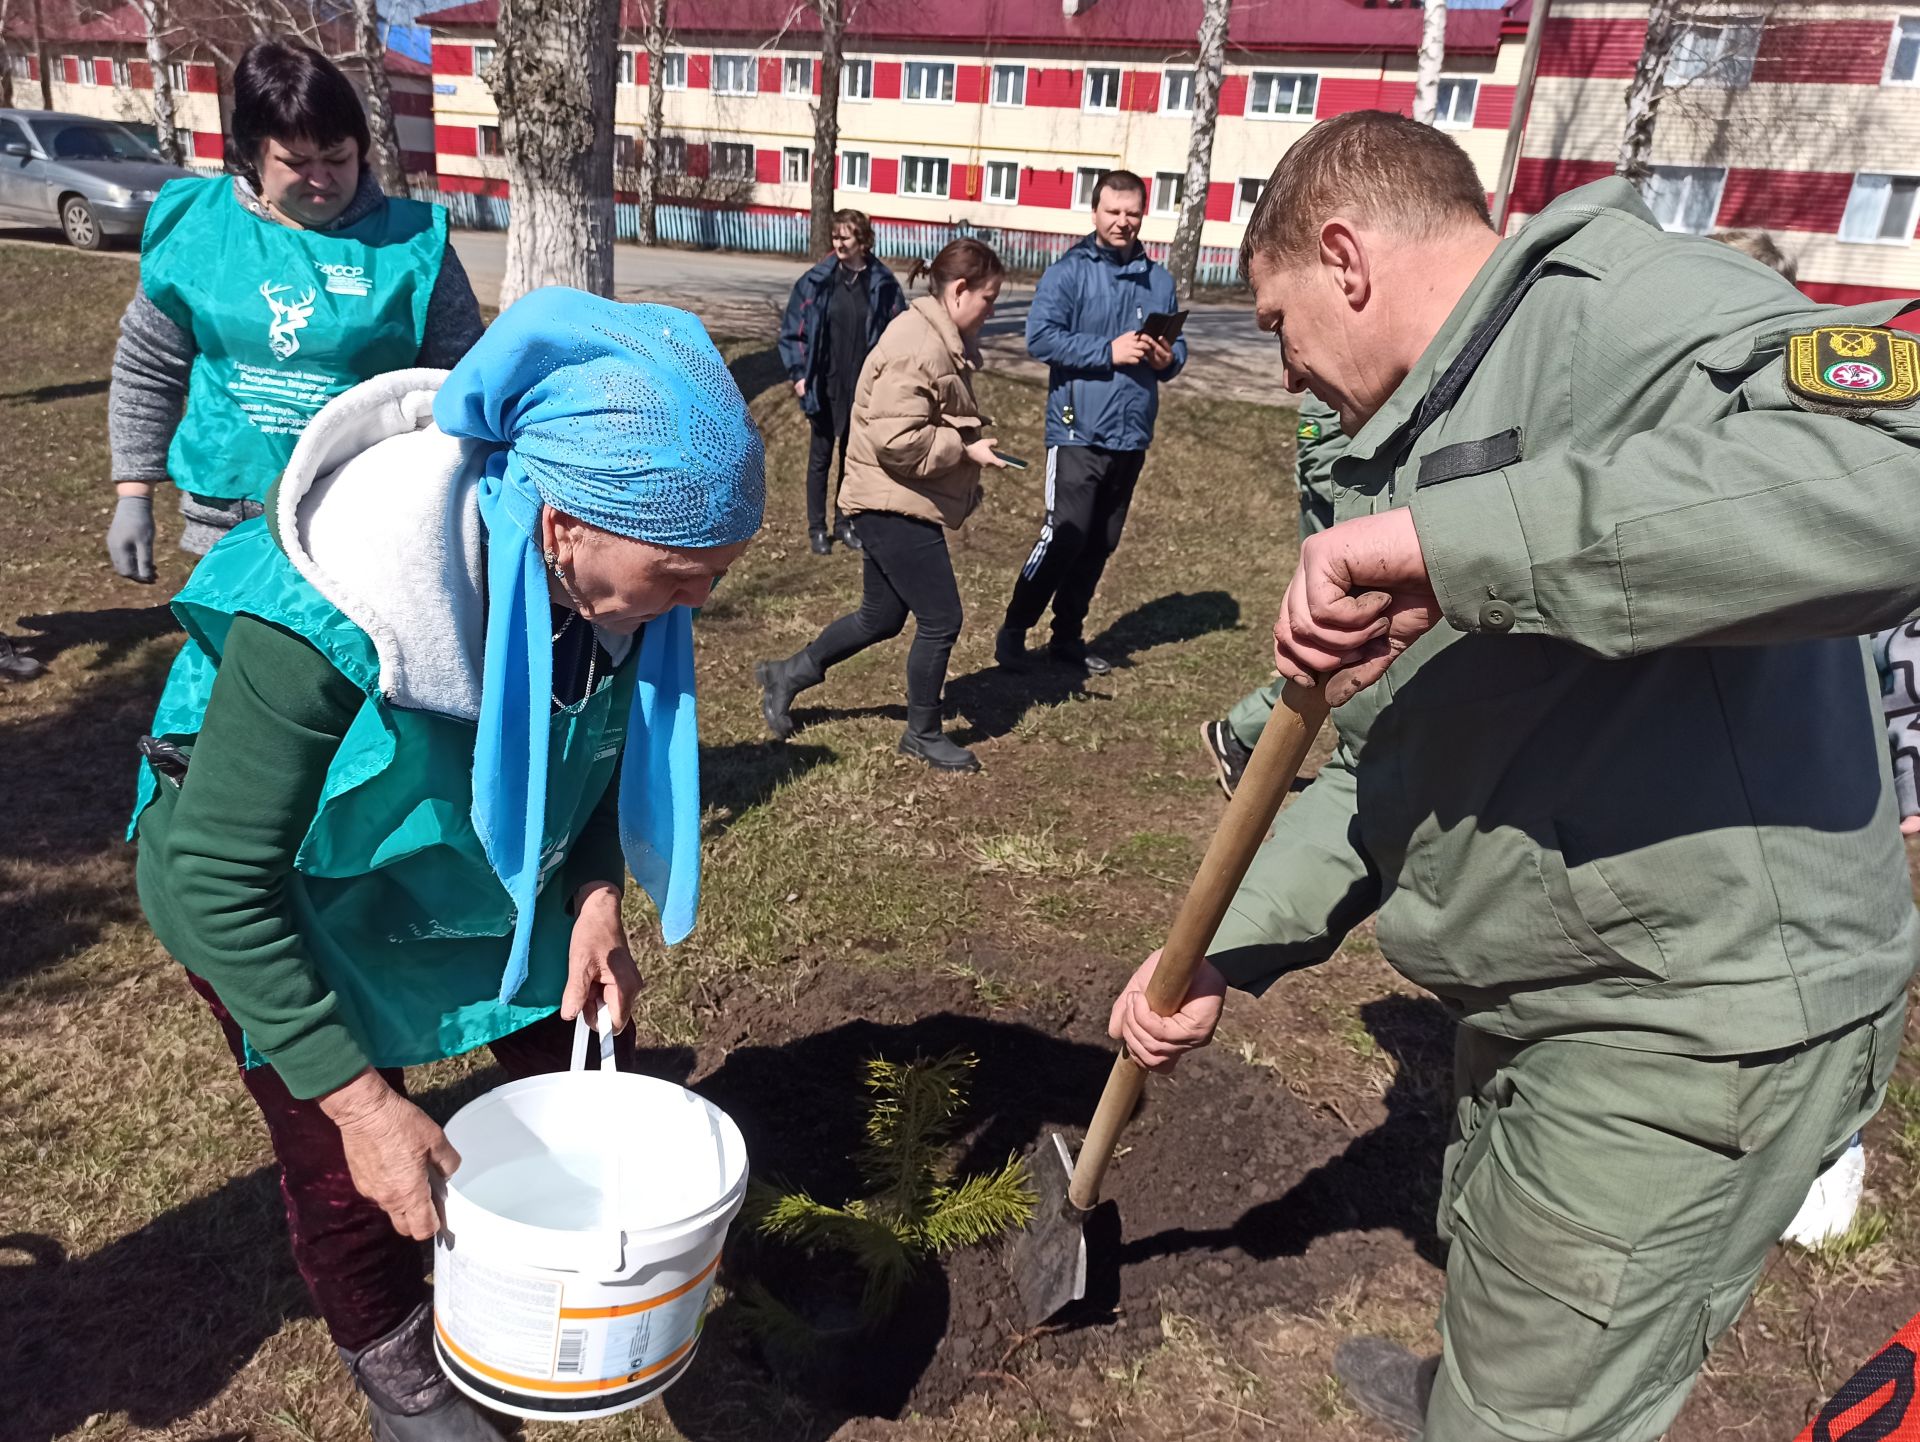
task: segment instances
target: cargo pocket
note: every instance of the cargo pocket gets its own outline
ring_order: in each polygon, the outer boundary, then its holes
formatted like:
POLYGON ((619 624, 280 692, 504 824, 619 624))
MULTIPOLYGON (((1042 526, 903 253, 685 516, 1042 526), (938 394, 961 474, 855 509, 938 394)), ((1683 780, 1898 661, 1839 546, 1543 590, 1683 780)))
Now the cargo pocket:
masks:
POLYGON ((1559 1214, 1534 1198, 1491 1152, 1465 1178, 1455 1204, 1444 1313, 1449 1355, 1475 1405, 1552 1434, 1564 1433, 1571 1409, 1589 1399, 1593 1377, 1605 1350, 1605 1339, 1632 1250, 1626 1243, 1559 1214))

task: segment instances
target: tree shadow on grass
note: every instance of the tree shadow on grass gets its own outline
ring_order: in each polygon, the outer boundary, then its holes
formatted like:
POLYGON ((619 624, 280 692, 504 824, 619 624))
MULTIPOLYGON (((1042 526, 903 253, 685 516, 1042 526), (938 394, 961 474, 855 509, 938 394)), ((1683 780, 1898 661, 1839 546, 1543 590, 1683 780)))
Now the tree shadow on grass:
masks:
POLYGON ((17 623, 22 629, 13 635, 16 645, 39 660, 49 663, 74 646, 100 642, 104 649, 90 669, 99 669, 116 664, 139 644, 181 629, 167 601, 144 607, 125 607, 22 616, 17 623))
POLYGON ((728 362, 728 369, 745 399, 750 403, 767 391, 789 386, 786 370, 776 347, 768 346, 760 349, 744 352, 728 362))
POLYGON ((702 747, 700 759, 703 809, 707 811, 704 834, 710 840, 725 832, 749 810, 767 801, 783 786, 836 757, 828 746, 767 740, 702 747))

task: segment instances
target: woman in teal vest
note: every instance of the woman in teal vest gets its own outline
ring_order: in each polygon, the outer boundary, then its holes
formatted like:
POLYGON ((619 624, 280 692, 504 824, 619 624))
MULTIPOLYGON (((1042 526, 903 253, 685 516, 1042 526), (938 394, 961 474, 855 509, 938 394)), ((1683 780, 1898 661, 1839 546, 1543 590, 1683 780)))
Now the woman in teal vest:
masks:
POLYGON ((214 1009, 279 1156, 294 1256, 386 1442, 493 1439, 493 1426, 453 1390, 434 1355, 419 1240, 437 1228, 429 1180, 459 1164, 440 1129, 406 1099, 400 1068, 489 1046, 511 1076, 566 1067, 573 1017, 607 1006, 622 1029, 638 980, 619 915, 628 869, 654 899, 668 945, 688 934, 697 904, 700 818, 691 616, 761 524, 762 443, 724 364, 694 317, 663 306, 627 306, 558 288, 533 292, 508 310, 454 371, 406 370, 365 382, 331 402, 309 425, 260 517, 237 526, 204 560, 173 605, 188 635, 145 739, 134 820, 140 897, 154 930, 214 1009))
POLYGON ((447 240, 444 209, 384 194, 367 163, 370 131, 358 96, 336 65, 303 45, 264 41, 248 50, 235 68, 226 175, 168 182, 146 219, 138 288, 124 316, 109 397, 109 432, 118 502, 106 539, 111 562, 123 578, 154 581, 152 486, 172 480, 186 521, 181 548, 201 555, 239 519, 256 514, 307 423, 327 401, 362 380, 406 366, 452 367, 483 328, 472 288, 447 240))

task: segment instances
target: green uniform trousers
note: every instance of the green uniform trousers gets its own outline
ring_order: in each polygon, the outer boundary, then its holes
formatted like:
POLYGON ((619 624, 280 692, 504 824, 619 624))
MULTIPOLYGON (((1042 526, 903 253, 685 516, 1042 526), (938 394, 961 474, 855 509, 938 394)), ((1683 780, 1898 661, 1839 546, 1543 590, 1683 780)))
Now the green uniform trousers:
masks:
POLYGON ((1774 1245, 1816 1178, 1879 1107, 1900 1048, 1905 996, 1883 1013, 1815 1042, 1758 1055, 1706 1059, 1631 1050, 1574 1040, 1515 1042, 1463 1027, 1456 1045, 1456 1107, 1439 1214, 1439 1232, 1450 1243, 1440 1327, 1445 1349, 1422 1435, 1425 1442, 1646 1442, 1672 1424, 1714 1342, 1739 1316, 1774 1245))
POLYGON ((1241 698, 1230 710, 1226 719, 1227 728, 1239 742, 1250 750, 1256 746, 1278 700, 1284 683, 1277 677, 1266 686, 1241 698))

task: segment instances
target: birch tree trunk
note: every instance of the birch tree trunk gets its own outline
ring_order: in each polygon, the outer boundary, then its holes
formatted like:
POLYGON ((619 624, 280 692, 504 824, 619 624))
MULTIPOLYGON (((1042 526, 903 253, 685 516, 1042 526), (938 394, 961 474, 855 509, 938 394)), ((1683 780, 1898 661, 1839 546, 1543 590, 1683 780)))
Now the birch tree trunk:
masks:
POLYGON ((1644 45, 1626 96, 1627 116, 1618 153, 1616 173, 1641 188, 1651 173, 1651 156, 1659 107, 1666 94, 1665 74, 1683 23, 1684 0, 1652 0, 1644 45))
POLYGON ((137 0, 144 34, 145 51, 152 76, 153 95, 152 105, 157 147, 164 159, 176 165, 185 165, 184 151, 175 122, 175 103, 164 37, 165 27, 158 0, 137 0))
POLYGON ((1211 164, 1218 114, 1219 94, 1228 28, 1230 0, 1205 0, 1199 32, 1188 156, 1181 209, 1169 257, 1169 269, 1181 299, 1190 297, 1194 287, 1211 175, 1211 164))
POLYGON ((1433 125, 1436 120, 1439 84, 1445 60, 1445 42, 1447 23, 1447 0, 1424 0, 1422 36, 1417 59, 1416 88, 1413 117, 1420 124, 1433 125))
POLYGON ((810 214, 809 235, 811 254, 824 255, 831 247, 832 217, 835 207, 837 172, 838 114, 843 69, 846 10, 845 0, 812 0, 821 24, 821 93, 814 107, 814 143, 810 181, 810 214))
POLYGON ((496 58, 487 79, 497 101, 511 195, 511 216, 500 305, 503 309, 527 291, 549 284, 564 284, 605 296, 612 292, 614 224, 612 119, 618 0, 500 0, 496 58))
POLYGON ((355 43, 364 67, 367 117, 371 143, 369 160, 375 175, 388 195, 405 196, 410 192, 392 103, 391 86, 385 65, 386 47, 376 0, 352 0, 355 43))
POLYGON ((652 246, 658 243, 656 224, 656 192, 659 182, 664 116, 664 75, 667 39, 667 0, 649 0, 647 28, 645 38, 648 61, 648 115, 638 168, 639 237, 642 244, 652 246))

